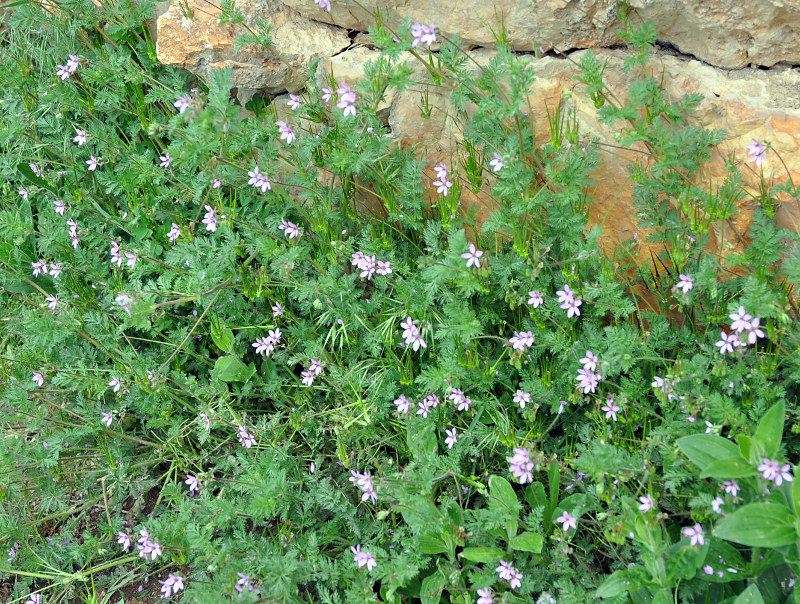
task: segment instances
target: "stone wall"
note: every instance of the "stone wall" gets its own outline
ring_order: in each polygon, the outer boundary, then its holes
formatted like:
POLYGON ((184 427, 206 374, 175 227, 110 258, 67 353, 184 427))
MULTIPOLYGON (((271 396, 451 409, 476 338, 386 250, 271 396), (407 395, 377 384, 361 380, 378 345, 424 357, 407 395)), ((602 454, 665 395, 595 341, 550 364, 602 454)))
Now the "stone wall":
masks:
MULTIPOLYGON (((307 69, 313 58, 322 57, 316 77, 321 78, 332 69, 338 79, 350 82, 363 76, 363 64, 378 53, 366 34, 378 9, 392 28, 407 16, 420 23, 435 23, 440 38, 460 37, 464 48, 482 62, 492 55, 493 34, 502 20, 507 40, 515 51, 530 53, 537 77, 531 100, 537 132, 548 133, 546 106, 552 111, 566 90, 574 90, 568 106, 576 112, 583 132, 613 146, 613 130, 598 123, 595 109, 574 78, 581 55, 590 48, 607 64, 606 84, 621 98, 633 76, 621 70, 627 53, 615 31, 620 28, 616 0, 384 0, 331 0, 331 13, 309 0, 237 0, 250 26, 255 18, 266 18, 274 28, 272 49, 249 49, 234 55, 234 38, 243 28, 238 25, 217 25, 219 9, 202 0, 190 0, 169 7, 157 20, 157 53, 161 62, 182 67, 204 78, 215 67, 232 67, 238 96, 243 105, 257 90, 274 94, 297 91, 304 86, 307 69)), ((659 34, 658 49, 650 65, 664 75, 665 88, 675 97, 696 91, 705 97, 696 114, 697 126, 727 130, 729 140, 716 151, 707 173, 712 177, 722 177, 730 153, 741 166, 748 186, 754 191, 759 178, 752 164, 747 164, 745 147, 753 138, 769 141, 780 154, 794 182, 800 182, 800 3, 795 0, 766 0, 753 4, 734 0, 628 0, 629 16, 634 24, 652 19, 659 34)), ((436 109, 428 121, 420 118, 419 89, 396 95, 386 103, 392 135, 400 144, 427 143, 430 168, 442 159, 451 164, 458 133, 445 127, 449 103, 446 92, 430 87, 436 109)), ((629 239, 637 229, 631 203, 625 153, 608 152, 598 174, 590 220, 602 225, 607 244, 629 239)), ((747 196, 740 201, 740 212, 727 224, 715 224, 711 245, 718 250, 741 249, 755 202, 747 196)), ((795 200, 788 201, 777 211, 778 224, 800 232, 800 211, 795 200)), ((773 153, 765 167, 781 182, 788 174, 773 153)), ((485 204, 483 196, 467 193, 466 203, 485 204)))

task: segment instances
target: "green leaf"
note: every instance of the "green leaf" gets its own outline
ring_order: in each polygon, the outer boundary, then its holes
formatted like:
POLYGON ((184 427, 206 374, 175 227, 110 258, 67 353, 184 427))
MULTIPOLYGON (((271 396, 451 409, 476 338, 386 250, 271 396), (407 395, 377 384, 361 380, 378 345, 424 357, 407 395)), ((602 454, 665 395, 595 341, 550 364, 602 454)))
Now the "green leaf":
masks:
POLYGON ((610 575, 596 591, 594 595, 595 598, 614 598, 624 593, 630 589, 638 586, 634 584, 628 576, 628 572, 624 570, 617 570, 610 575))
POLYGON ((506 523, 506 527, 509 537, 512 538, 516 533, 518 525, 518 516, 521 506, 518 501, 516 494, 511 484, 504 478, 497 476, 491 476, 489 479, 489 487, 490 493, 488 504, 490 509, 504 512, 510 516, 506 523))
POLYGON ((254 364, 246 365, 235 356, 225 356, 217 359, 212 372, 212 378, 218 380, 225 382, 246 382, 255 375, 256 371, 254 364))
POLYGON ((482 563, 489 562, 500 557, 504 554, 504 550, 496 547, 468 547, 463 549, 459 555, 465 559, 473 562, 482 563))
POLYGON ((755 584, 751 584, 748 588, 739 595, 734 602, 734 604, 764 604, 763 598, 758 588, 755 584))
POLYGON ((221 324, 217 317, 212 317, 211 324, 211 335, 214 342, 223 352, 231 353, 233 348, 234 336, 233 332, 228 328, 221 324))
POLYGON ((543 538, 541 535, 530 532, 523 532, 523 533, 513 538, 509 544, 511 549, 536 553, 540 553, 543 545, 543 538))
POLYGON ((739 456, 739 449, 734 443, 722 437, 711 434, 695 434, 678 439, 676 444, 681 451, 697 466, 703 471, 714 461, 739 456))
MULTIPOLYGON (((791 492, 794 509, 797 516, 800 517, 800 480, 793 480, 791 492)), ((800 470, 800 467, 794 465, 792 473, 794 477, 798 477, 798 470, 800 470)))
POLYGON ((448 548, 444 541, 440 538, 433 536, 420 536, 419 538, 420 549, 422 553, 431 555, 448 552, 448 548))
POLYGON ((793 544, 799 539, 795 526, 795 518, 788 508, 780 504, 752 503, 737 510, 724 520, 714 529, 713 534, 717 537, 752 547, 768 547, 773 548, 793 544))
POLYGON ((717 460, 708 465, 702 473, 701 478, 711 477, 720 480, 727 480, 747 477, 759 474, 749 463, 737 455, 736 457, 717 460))
POLYGON ((444 585, 446 584, 446 578, 440 569, 439 571, 425 578, 422 582, 420 593, 420 597, 422 604, 438 604, 440 601, 444 585))
POLYGON ((776 455, 781 442, 783 433, 785 410, 785 405, 782 400, 769 409, 760 421, 753 438, 754 444, 760 447, 763 455, 771 459, 776 455))

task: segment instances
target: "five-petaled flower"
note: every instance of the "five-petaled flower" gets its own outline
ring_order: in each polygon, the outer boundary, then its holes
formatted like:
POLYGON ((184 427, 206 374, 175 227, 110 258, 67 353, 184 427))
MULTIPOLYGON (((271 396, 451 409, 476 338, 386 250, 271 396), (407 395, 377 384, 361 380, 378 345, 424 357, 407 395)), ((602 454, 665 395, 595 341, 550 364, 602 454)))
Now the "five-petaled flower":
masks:
POLYGON ((690 542, 692 546, 699 545, 701 546, 705 544, 704 537, 704 533, 702 527, 698 522, 692 527, 688 527, 683 529, 683 533, 684 537, 690 538, 690 542))
POLYGON ((508 580, 512 589, 516 588, 521 586, 521 580, 523 575, 519 572, 510 564, 501 559, 500 564, 496 569, 496 571, 501 579, 508 580))
POLYGON ((101 422, 107 426, 108 427, 110 427, 113 421, 113 415, 110 413, 106 412, 102 412, 102 417, 101 422))
POLYGON ((614 422, 618 421, 617 414, 620 410, 619 406, 615 404, 613 398, 609 397, 605 405, 602 406, 601 409, 605 414, 606 419, 613 419, 614 422))
POLYGON ((121 382, 119 378, 115 376, 112 376, 112 379, 108 382, 108 386, 113 389, 113 392, 117 393, 120 391, 121 387, 121 382))
POLYGON ((572 516, 565 510, 556 520, 557 522, 562 523, 562 530, 567 531, 571 529, 576 529, 577 525, 577 518, 572 516))
POLYGON ((291 144, 296 138, 296 136, 291 128, 286 122, 278 120, 276 124, 279 130, 281 140, 285 140, 287 144, 291 144))
POLYGON ((469 268, 474 265, 476 268, 480 268, 480 258, 483 256, 484 252, 476 248, 475 244, 471 243, 469 245, 469 250, 461 255, 461 257, 467 260, 466 267, 469 268))
POLYGON ((421 337, 419 329, 410 316, 408 316, 405 321, 400 323, 400 326, 404 329, 402 336, 404 338, 406 345, 410 345, 416 353, 420 347, 427 348, 425 340, 421 337))
POLYGON ((32 380, 37 386, 41 388, 43 385, 44 379, 42 373, 38 372, 39 371, 36 371, 32 372, 32 380))
POLYGON ((299 109, 301 102, 299 95, 293 94, 289 94, 289 100, 286 104, 293 110, 299 109))
POLYGON ((503 162, 502 158, 498 153, 494 153, 494 158, 488 163, 492 166, 493 172, 499 172, 503 167, 503 162))
POLYGON ((350 548, 354 556, 354 560, 357 564, 357 568, 360 569, 365 566, 368 572, 372 570, 377 564, 377 563, 373 556, 369 553, 361 550, 361 545, 359 544, 350 548))
POLYGON ((169 167, 172 160, 171 156, 169 152, 162 156, 159 156, 160 161, 161 159, 160 167, 167 168, 169 167))
POLYGON ((494 604, 493 594, 490 588, 485 588, 483 589, 477 589, 478 598, 476 604, 494 604))
POLYGON ((515 331, 513 337, 508 338, 508 342, 514 350, 524 350, 533 346, 533 331, 515 331))
POLYGON ((682 290, 684 294, 688 293, 693 288, 693 284, 692 277, 687 274, 679 274, 679 280, 675 287, 682 290))
POLYGON ((315 2, 320 8, 325 9, 329 12, 331 12, 331 7, 330 0, 314 0, 315 2))
POLYGON ((167 598, 173 594, 184 589, 183 577, 169 573, 168 578, 163 581, 159 581, 162 586, 160 591, 163 593, 163 598, 167 598))
POLYGON ((197 477, 187 473, 185 483, 188 486, 190 495, 194 493, 199 491, 199 481, 197 477))
POLYGON ((356 114, 356 106, 355 108, 356 95, 345 82, 336 91, 339 96, 339 102, 337 103, 337 107, 343 109, 344 116, 350 115, 355 116, 356 114))
POLYGON ((527 303, 528 305, 532 305, 535 309, 542 305, 544 301, 542 295, 539 291, 531 291, 527 294, 529 295, 529 299, 527 303))
POLYGON ((91 155, 89 160, 86 160, 87 167, 89 171, 95 171, 97 168, 99 164, 97 159, 92 155, 91 155))
POLYGON ((742 346, 737 334, 728 334, 722 330, 721 335, 721 339, 715 343, 715 346, 719 347, 720 354, 724 354, 728 352, 732 353, 736 347, 742 346))
POLYGON ((520 408, 525 408, 526 403, 530 403, 531 398, 531 394, 520 389, 517 389, 514 397, 513 402, 520 404, 520 408))
POLYGON ((201 222, 206 225, 206 230, 210 232, 216 232, 218 225, 216 216, 216 212, 210 205, 204 205, 206 212, 202 221, 201 222))
POLYGON ((748 144, 746 147, 749 153, 748 162, 755 162, 757 167, 760 167, 765 160, 765 154, 766 148, 757 139, 753 138, 753 143, 748 144))
POLYGON ((266 192, 267 190, 271 190, 271 185, 266 175, 259 172, 259 167, 256 165, 253 171, 248 171, 248 174, 250 177, 248 184, 256 188, 260 188, 262 192, 266 192))
POLYGON ((294 223, 281 218, 281 225, 277 228, 284 231, 285 236, 289 239, 299 238, 300 234, 299 227, 294 223))
POLYGON ((640 504, 638 508, 641 512, 645 513, 650 510, 654 508, 654 503, 652 498, 650 494, 639 497, 640 504))
POLYGON ((84 145, 87 141, 86 132, 87 131, 75 128, 76 134, 77 135, 73 138, 73 142, 80 146, 84 145))
POLYGON ((453 445, 457 442, 458 439, 456 433, 456 428, 454 427, 451 429, 445 429, 446 436, 445 441, 446 446, 447 445, 448 449, 452 449, 453 445))
POLYGON ((127 551, 131 545, 131 540, 130 535, 123 531, 119 531, 117 534, 117 543, 122 546, 123 551, 127 551))

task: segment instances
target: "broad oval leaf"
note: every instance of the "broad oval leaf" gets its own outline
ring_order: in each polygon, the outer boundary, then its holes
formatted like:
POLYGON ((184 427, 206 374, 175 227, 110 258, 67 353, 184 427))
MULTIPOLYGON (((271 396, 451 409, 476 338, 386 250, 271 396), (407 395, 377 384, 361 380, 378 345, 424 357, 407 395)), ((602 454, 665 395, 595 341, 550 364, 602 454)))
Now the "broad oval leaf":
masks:
POLYGON ((747 477, 757 475, 758 471, 752 467, 752 465, 739 456, 715 461, 708 465, 702 473, 701 478, 711 477, 720 480, 727 480, 747 477))
POLYGON ((753 438, 754 444, 757 443, 761 448, 764 455, 770 459, 774 457, 777 452, 781 442, 783 433, 785 410, 785 406, 782 400, 771 407, 765 414, 759 423, 753 438))
POLYGON ((500 557, 504 554, 504 550, 496 547, 468 547, 463 549, 459 555, 465 559, 473 562, 484 563, 489 562, 500 557))
POLYGON ((513 538, 509 543, 511 548, 515 550, 525 551, 539 554, 543 546, 543 537, 538 534, 530 532, 524 532, 513 538))
POLYGON ((682 452, 697 466, 703 471, 714 461, 735 457, 739 455, 739 449, 734 443, 722 437, 711 434, 695 434, 678 439, 676 444, 682 452))
POLYGON ((788 508, 780 504, 752 503, 737 510, 724 520, 713 530, 713 534, 717 537, 752 547, 779 547, 792 544, 798 540, 798 536, 795 526, 795 518, 788 508))

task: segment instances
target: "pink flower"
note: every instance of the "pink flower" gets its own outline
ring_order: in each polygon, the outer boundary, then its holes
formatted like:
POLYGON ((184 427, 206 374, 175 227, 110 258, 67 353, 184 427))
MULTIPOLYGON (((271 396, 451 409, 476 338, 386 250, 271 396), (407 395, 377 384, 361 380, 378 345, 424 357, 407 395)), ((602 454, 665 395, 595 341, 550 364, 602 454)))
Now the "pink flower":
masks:
POLYGON ((158 582, 162 584, 161 591, 164 595, 162 597, 166 598, 171 596, 173 594, 184 589, 183 577, 170 573, 167 579, 163 581, 158 582))
POLYGON ((566 532, 571 529, 576 529, 577 525, 577 518, 571 516, 568 512, 564 511, 561 516, 556 519, 557 522, 562 523, 562 530, 566 532))
POLYGON ((735 333, 729 335, 722 331, 721 334, 721 339, 715 343, 715 346, 720 347, 719 354, 724 354, 728 352, 732 353, 735 348, 741 345, 741 343, 735 333))
POLYGON ((373 485, 370 474, 366 472, 363 474, 351 469, 351 476, 348 480, 356 485, 362 492, 361 501, 365 501, 370 500, 374 503, 376 503, 378 498, 373 485))
POLYGON ((277 228, 284 231, 285 236, 289 239, 299 238, 300 234, 299 227, 294 223, 281 218, 281 225, 277 228))
POLYGON ((427 348, 427 345, 424 339, 422 339, 418 328, 410 316, 408 316, 405 322, 401 322, 400 325, 404 330, 402 336, 405 340, 406 345, 411 345, 414 351, 418 351, 420 347, 427 348))
POLYGON ((730 480, 728 481, 723 481, 722 485, 724 492, 730 494, 734 497, 736 497, 741 488, 735 480, 730 480))
POLYGON ((67 61, 66 66, 70 74, 74 73, 80 65, 80 61, 78 56, 70 54, 67 61))
POLYGON ((454 388, 451 388, 451 392, 448 397, 457 407, 458 411, 468 411, 472 401, 463 394, 462 390, 454 388))
POLYGON ((320 8, 325 9, 330 13, 331 11, 331 7, 330 0, 314 0, 315 2, 320 8))
POLYGON ((239 425, 238 428, 237 437, 241 445, 248 449, 257 444, 254 435, 249 433, 244 425, 239 425))
POLYGON ((354 555, 354 560, 357 564, 357 568, 360 569, 365 566, 366 566, 368 572, 372 570, 377 564, 377 562, 371 554, 367 552, 361 551, 361 544, 355 546, 351 546, 351 551, 354 555))
POLYGON ((286 140, 286 144, 290 144, 297 138, 290 126, 286 122, 282 121, 277 121, 276 124, 278 126, 281 140, 286 140))
POLYGON ((131 537, 125 532, 121 531, 117 533, 117 543, 122 546, 123 551, 127 551, 131 545, 131 537))
POLYGON ((41 275, 46 274, 48 269, 47 264, 42 260, 40 259, 36 262, 31 263, 33 269, 32 273, 34 277, 41 275))
POLYGON ((350 115, 355 116, 356 114, 356 110, 355 106, 356 96, 346 83, 343 83, 341 87, 336 91, 339 96, 339 101, 336 106, 344 110, 344 116, 350 115))
POLYGON ((520 408, 525 408, 526 403, 530 403, 531 398, 531 394, 527 392, 522 391, 521 389, 517 389, 514 397, 512 402, 519 403, 520 408))
POLYGON ((159 156, 160 161, 161 159, 160 167, 167 168, 169 167, 172 159, 169 152, 162 156, 159 156))
POLYGON ((121 382, 119 378, 115 376, 112 376, 112 380, 108 381, 108 386, 112 388, 113 392, 117 393, 120 391, 121 387, 121 382))
POLYGON ((98 165, 98 161, 92 154, 89 161, 88 159, 86 162, 89 171, 95 171, 97 168, 99 164, 98 165))
POLYGON ((536 310, 539 306, 543 304, 543 297, 539 291, 530 291, 528 295, 529 295, 529 299, 527 303, 528 305, 532 305, 536 310))
POLYGON ((293 94, 289 94, 289 100, 286 104, 293 110, 299 109, 301 102, 299 95, 293 94))
POLYGON ((248 171, 248 174, 250 177, 248 184, 256 188, 260 188, 262 192, 266 192, 267 190, 271 190, 271 185, 266 175, 259 172, 259 167, 256 165, 253 171, 248 171))
POLYGON ((476 268, 480 268, 480 258, 483 256, 484 252, 480 250, 478 250, 474 244, 470 243, 469 246, 469 251, 462 254, 461 257, 467 260, 466 267, 469 268, 474 265, 476 268))
POLYGON ((411 28, 411 32, 414 37, 411 47, 415 47, 421 43, 427 44, 429 48, 432 43, 436 43, 435 26, 431 24, 427 26, 419 23, 414 23, 411 28))
POLYGON ((305 385, 310 387, 313 383, 315 379, 315 375, 313 371, 308 370, 304 370, 301 374, 302 378, 301 382, 305 385))
POLYGON ((401 395, 393 401, 397 408, 396 410, 399 415, 407 414, 409 411, 411 402, 405 395, 401 395))
POLYGON ((27 604, 41 604, 41 595, 39 594, 29 594, 29 599, 24 603, 27 604))
POLYGON ((494 152, 494 159, 489 162, 490 166, 492 166, 493 172, 498 172, 504 167, 503 161, 500 155, 494 152))
POLYGON ((645 513, 650 510, 654 508, 654 503, 650 494, 646 494, 648 495, 639 497, 639 501, 642 503, 637 507, 641 512, 645 513))
POLYGON ((765 160, 765 148, 757 139, 753 138, 753 143, 748 144, 746 147, 749 153, 748 162, 755 162, 757 167, 760 167, 765 160))
POLYGON ((185 484, 188 485, 190 495, 194 493, 199 491, 199 481, 197 477, 188 473, 186 476, 185 484))
POLYGON ((281 303, 277 302, 272 306, 273 314, 273 316, 276 317, 282 316, 284 311, 282 306, 281 303))
POLYGON ((18 192, 18 193, 22 196, 23 200, 27 201, 29 196, 29 192, 28 190, 24 188, 20 188, 18 192))
POLYGON ((478 598, 476 604, 494 604, 493 596, 492 592, 490 588, 486 588, 477 590, 478 598))
POLYGON ((508 339, 514 350, 523 350, 531 347, 534 343, 534 337, 531 331, 521 332, 514 331, 514 336, 508 339))
POLYGON ((49 270, 49 274, 55 279, 56 277, 57 279, 60 274, 62 270, 60 264, 56 263, 52 263, 54 264, 51 264, 49 270))
POLYGON ((65 212, 65 208, 64 203, 62 200, 53 200, 54 208, 54 212, 60 215, 60 216, 64 216, 65 212))
POLYGON ((140 537, 137 541, 137 548, 139 551, 139 557, 143 557, 146 558, 149 554, 153 562, 158 556, 162 555, 162 550, 160 544, 151 540, 148 532, 145 528, 140 531, 140 537))
POLYGON ((760 320, 757 318, 753 318, 751 324, 750 328, 748 331, 748 344, 755 344, 758 338, 765 338, 765 333, 759 327, 760 320))
POLYGON ((722 514, 721 506, 724 504, 724 500, 718 496, 713 499, 711 503, 712 510, 718 514, 722 514))
POLYGON ((104 410, 103 413, 103 418, 99 421, 103 422, 109 429, 111 426, 111 424, 114 420, 114 415, 113 417, 110 413, 106 413, 104 410))
POLYGON ((213 178, 215 179, 212 179, 211 185, 213 189, 219 189, 223 183, 222 179, 218 178, 213 178))
POLYGON ((446 446, 447 444, 448 449, 452 449, 453 445, 457 442, 458 439, 456 433, 456 429, 455 427, 451 429, 445 429, 446 436, 445 441, 446 446))
POLYGON ((133 299, 126 294, 122 293, 116 296, 115 300, 123 309, 130 317, 132 308, 133 299))
POLYGON ((728 315, 731 320, 731 328, 738 334, 746 330, 751 330, 752 326, 751 322, 752 316, 747 314, 743 306, 740 306, 737 312, 731 313, 728 315))
POLYGON ((765 457, 762 458, 763 463, 757 468, 762 474, 762 478, 773 481, 776 486, 780 486, 784 481, 790 482, 794 479, 790 473, 791 466, 788 464, 781 465, 778 461, 772 461, 765 457))
POLYGON ((575 298, 574 294, 571 290, 568 285, 564 284, 564 289, 556 292, 560 306, 560 308, 567 310, 568 319, 574 316, 580 316, 580 311, 578 307, 582 305, 582 300, 575 298))
POLYGON ((432 184, 437 187, 437 193, 441 194, 446 197, 448 196, 449 190, 452 186, 453 183, 445 178, 441 178, 440 180, 433 181, 432 184))
POLYGON ((257 338, 252 345, 256 350, 256 354, 266 354, 267 358, 274 351, 275 347, 282 335, 281 329, 269 330, 269 335, 265 337, 257 338))
MULTIPOLYGON (((323 87, 322 89, 322 93, 321 97, 324 102, 329 102, 333 96, 333 92, 331 88, 327 87, 323 87)), ((320 0, 323 1, 328 1, 326 0, 320 0)))
POLYGON ((534 465, 530 458, 530 454, 528 448, 514 448, 514 455, 506 458, 510 465, 509 470, 513 477, 517 478, 521 484, 528 482, 532 482, 532 472, 534 465))
POLYGON ((70 76, 70 72, 66 65, 57 65, 57 69, 56 74, 62 81, 66 81, 70 76))
POLYGON ((378 260, 377 263, 376 274, 380 275, 385 276, 393 272, 389 261, 385 261, 378 260))
POLYGON ((174 243, 181 235, 181 231, 179 225, 173 222, 171 229, 167 234, 169 239, 170 243, 174 243))
POLYGON ((208 205, 204 205, 205 209, 207 210, 201 223, 206 224, 206 230, 210 232, 216 232, 218 225, 217 223, 216 212, 212 207, 208 205))
POLYGON ((433 167, 437 177, 440 180, 446 179, 447 173, 447 169, 444 163, 440 161, 440 163, 433 167))
POLYGON ((76 134, 77 135, 73 138, 73 142, 80 146, 84 145, 86 143, 87 139, 85 130, 75 128, 76 134))
POLYGON ((679 274, 679 280, 675 287, 682 290, 684 294, 688 293, 693 287, 692 277, 687 274, 679 274))
POLYGON ((53 295, 49 295, 45 298, 48 303, 48 307, 51 311, 55 311, 57 308, 58 302, 57 298, 53 295))
POLYGON ((690 538, 690 542, 692 546, 699 545, 701 546, 705 544, 704 537, 704 533, 702 527, 698 522, 692 527, 688 527, 683 529, 683 533, 684 537, 690 538))
POLYGON ((595 371, 597 367, 597 364, 599 361, 598 357, 589 350, 587 350, 585 356, 578 361, 583 365, 584 369, 591 371, 595 371))
POLYGON ((578 370, 578 374, 575 379, 580 383, 575 387, 579 390, 583 389, 584 394, 596 392, 596 388, 602 378, 602 374, 598 374, 583 368, 578 370))
POLYGON ((126 251, 125 256, 127 258, 126 265, 127 266, 131 268, 134 268, 137 260, 137 256, 134 254, 126 251))
POLYGON ((500 564, 496 569, 497 574, 498 573, 500 578, 509 581, 511 589, 513 589, 521 586, 521 578, 524 576, 516 570, 512 565, 501 559, 500 564))
POLYGON ((618 421, 617 414, 620 410, 620 407, 613 402, 613 398, 609 397, 609 398, 606 402, 606 404, 601 407, 601 410, 605 412, 606 419, 613 419, 614 422, 618 421))
POLYGON ((33 372, 32 373, 32 380, 37 386, 41 388, 43 385, 44 380, 43 375, 39 372, 35 371, 33 372))
POLYGON ((69 227, 69 234, 72 240, 72 245, 74 249, 77 249, 79 242, 77 231, 78 225, 76 221, 70 219, 66 222, 69 227))

